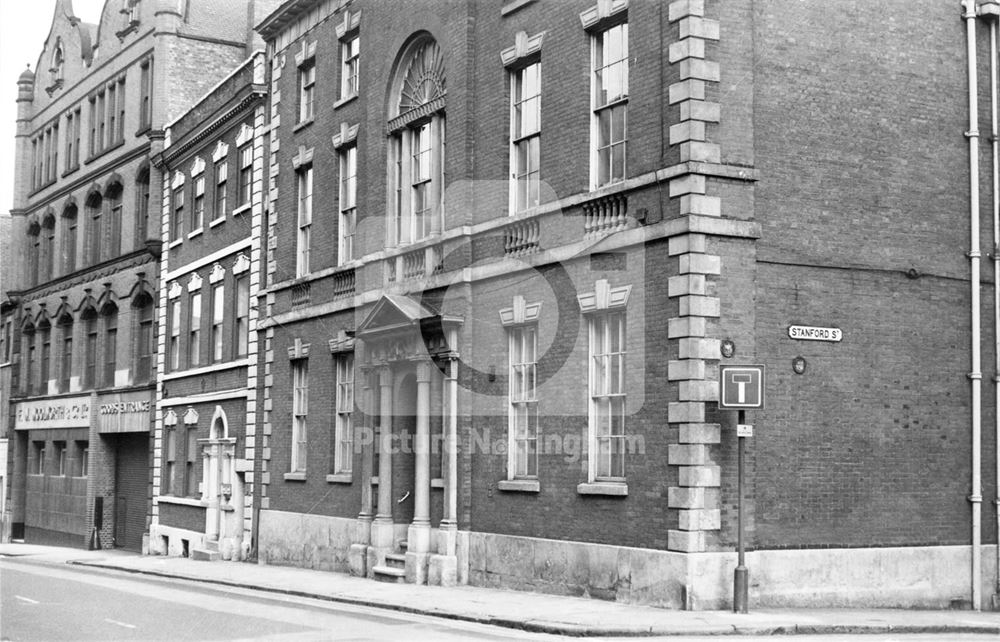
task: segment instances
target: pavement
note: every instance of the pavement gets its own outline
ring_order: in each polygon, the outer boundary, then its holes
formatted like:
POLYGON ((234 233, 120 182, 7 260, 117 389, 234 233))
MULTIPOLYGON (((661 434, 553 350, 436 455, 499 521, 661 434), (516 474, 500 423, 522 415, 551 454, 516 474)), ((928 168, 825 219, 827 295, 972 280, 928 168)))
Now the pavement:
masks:
POLYGON ((147 556, 116 550, 92 551, 14 543, 0 545, 0 558, 25 557, 35 563, 68 564, 242 588, 486 624, 528 631, 583 637, 637 637, 678 635, 871 634, 935 633, 1000 635, 1000 613, 956 610, 852 609, 754 609, 749 614, 736 614, 729 611, 681 611, 623 604, 593 599, 466 586, 444 587, 384 583, 334 572, 248 563, 195 561, 178 557, 147 556))

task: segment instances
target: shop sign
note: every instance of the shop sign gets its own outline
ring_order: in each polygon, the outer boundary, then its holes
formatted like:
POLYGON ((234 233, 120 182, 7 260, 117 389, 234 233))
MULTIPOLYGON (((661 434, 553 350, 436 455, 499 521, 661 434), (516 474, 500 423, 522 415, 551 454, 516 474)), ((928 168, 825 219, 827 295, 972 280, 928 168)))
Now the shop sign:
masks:
POLYGON ((15 430, 70 428, 90 427, 91 403, 89 396, 70 398, 61 398, 20 402, 15 405, 15 430))
POLYGON ((148 432, 150 428, 150 417, 151 401, 149 392, 122 393, 100 397, 97 405, 98 421, 98 433, 107 433, 148 432))

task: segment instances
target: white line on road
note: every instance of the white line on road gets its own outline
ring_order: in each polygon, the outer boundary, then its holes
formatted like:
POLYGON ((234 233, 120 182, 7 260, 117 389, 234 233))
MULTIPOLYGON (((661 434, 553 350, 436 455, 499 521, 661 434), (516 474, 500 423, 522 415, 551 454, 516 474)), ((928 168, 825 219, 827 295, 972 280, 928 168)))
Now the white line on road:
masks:
POLYGON ((110 623, 127 628, 131 629, 135 629, 136 625, 126 623, 111 619, 106 619, 103 621, 110 623))
POLYGON ((15 595, 15 598, 21 600, 30 604, 39 604, 39 602, 35 600, 25 597, 17 595, 15 595))

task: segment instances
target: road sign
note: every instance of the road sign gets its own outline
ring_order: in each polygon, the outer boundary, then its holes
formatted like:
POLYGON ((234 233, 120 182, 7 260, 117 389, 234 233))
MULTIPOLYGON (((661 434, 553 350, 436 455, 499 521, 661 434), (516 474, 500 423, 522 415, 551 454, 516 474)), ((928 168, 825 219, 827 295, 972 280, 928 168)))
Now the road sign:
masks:
POLYGON ((744 366, 721 366, 720 371, 720 390, 719 409, 764 409, 764 365, 746 365, 744 366))
POLYGON ((843 337, 843 333, 840 328, 830 327, 820 327, 792 325, 788 327, 788 336, 793 339, 800 340, 805 340, 835 342, 840 342, 843 337))
POLYGON ((753 437, 753 424, 737 424, 737 437, 753 437))

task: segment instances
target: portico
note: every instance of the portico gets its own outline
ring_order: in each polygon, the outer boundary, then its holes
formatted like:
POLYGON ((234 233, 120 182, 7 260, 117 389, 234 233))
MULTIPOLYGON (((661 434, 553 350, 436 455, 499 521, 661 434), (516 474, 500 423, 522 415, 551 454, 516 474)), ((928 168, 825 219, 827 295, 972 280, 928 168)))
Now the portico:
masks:
POLYGON ((350 558, 351 571, 356 574, 411 583, 452 584, 456 583, 457 487, 457 330, 462 320, 442 316, 406 296, 384 295, 356 330, 363 383, 361 406, 365 411, 364 431, 375 438, 363 440, 362 505, 350 558), (441 488, 443 496, 440 502, 432 502, 432 486, 441 488), (440 461, 440 477, 432 476, 432 470, 440 461), (439 504, 438 511, 432 511, 432 504, 439 504), (440 436, 432 443, 432 432, 440 436))

